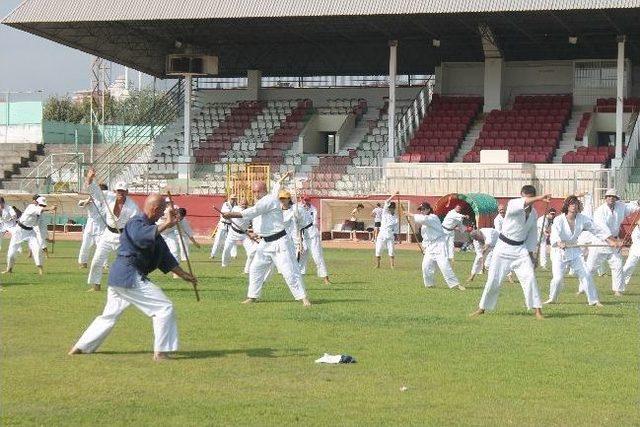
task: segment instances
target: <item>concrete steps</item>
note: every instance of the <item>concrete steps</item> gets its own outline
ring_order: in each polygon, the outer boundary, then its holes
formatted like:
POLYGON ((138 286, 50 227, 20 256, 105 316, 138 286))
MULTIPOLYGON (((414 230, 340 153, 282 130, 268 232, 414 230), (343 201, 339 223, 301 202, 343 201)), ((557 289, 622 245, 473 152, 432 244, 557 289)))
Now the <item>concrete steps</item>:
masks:
POLYGON ((577 147, 582 145, 581 141, 576 141, 577 130, 584 110, 577 109, 573 109, 571 115, 564 132, 561 136, 558 149, 557 148, 551 163, 562 163, 562 156, 568 152, 575 150, 577 147))
POLYGON ((454 163, 462 162, 465 155, 471 150, 479 136, 485 121, 484 114, 481 114, 474 122, 465 137, 462 144, 453 160, 454 163))

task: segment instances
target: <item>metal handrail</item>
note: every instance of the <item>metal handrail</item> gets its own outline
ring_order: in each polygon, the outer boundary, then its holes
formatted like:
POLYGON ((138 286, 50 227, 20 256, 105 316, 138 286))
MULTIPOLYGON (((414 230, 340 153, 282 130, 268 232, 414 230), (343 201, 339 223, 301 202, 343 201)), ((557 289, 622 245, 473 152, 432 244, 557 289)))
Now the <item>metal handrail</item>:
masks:
POLYGON ((428 88, 432 78, 430 76, 424 83, 412 102, 405 108, 396 124, 396 154, 401 154, 409 143, 415 132, 419 127, 429 107, 431 101, 428 97, 428 88))
MULTIPOLYGON (((619 167, 615 172, 615 187, 619 194, 623 195, 625 194, 630 175, 636 166, 638 152, 640 145, 640 122, 638 119, 638 112, 633 114, 628 125, 629 126, 633 125, 628 140, 627 151, 619 167)), ((629 132, 629 128, 627 126, 627 132, 629 132)))

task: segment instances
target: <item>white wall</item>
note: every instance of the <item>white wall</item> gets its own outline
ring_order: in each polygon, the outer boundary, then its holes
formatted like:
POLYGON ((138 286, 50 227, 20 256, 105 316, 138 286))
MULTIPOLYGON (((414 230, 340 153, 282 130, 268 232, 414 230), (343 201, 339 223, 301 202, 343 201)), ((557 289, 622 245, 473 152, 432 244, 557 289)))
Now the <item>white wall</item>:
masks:
POLYGON ((506 62, 503 75, 503 103, 514 99, 516 95, 529 94, 555 94, 572 93, 573 89, 573 61, 516 61, 514 62, 506 62))
POLYGON ((483 96, 484 86, 484 62, 471 63, 471 62, 448 62, 442 63, 439 70, 440 74, 436 74, 436 82, 440 84, 440 93, 443 95, 472 95, 483 96))
POLYGON ((42 126, 41 124, 26 124, 22 125, 10 125, 7 131, 7 126, 0 126, 0 143, 4 143, 6 138, 6 143, 37 143, 39 144, 43 143, 42 126))

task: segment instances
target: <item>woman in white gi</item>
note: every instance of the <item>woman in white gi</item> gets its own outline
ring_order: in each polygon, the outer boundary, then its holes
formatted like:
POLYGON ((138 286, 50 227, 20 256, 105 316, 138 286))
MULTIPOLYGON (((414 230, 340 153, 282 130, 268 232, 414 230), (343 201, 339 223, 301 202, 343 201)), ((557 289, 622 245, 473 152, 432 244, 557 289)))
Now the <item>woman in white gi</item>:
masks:
POLYGON ((476 275, 481 274, 484 269, 488 269, 490 263, 492 251, 498 241, 499 232, 493 228, 483 228, 476 230, 474 230, 469 234, 473 241, 474 250, 476 255, 471 270, 471 274, 467 280, 468 284, 472 282, 476 275))
POLYGON ((564 201, 560 216, 555 217, 551 230, 551 245, 554 249, 551 254, 553 276, 551 281, 549 297, 545 304, 556 303, 563 284, 564 275, 568 268, 571 268, 584 287, 587 295, 588 304, 592 306, 601 307, 592 274, 587 272, 581 249, 578 245, 578 238, 583 231, 588 231, 615 246, 616 240, 608 237, 608 231, 597 229, 586 215, 581 214, 582 204, 577 196, 569 196, 564 201))
POLYGON ((407 214, 408 217, 412 216, 416 224, 420 225, 420 229, 424 251, 422 266, 423 283, 426 288, 430 288, 435 286, 434 275, 436 264, 439 268, 449 288, 456 288, 460 290, 465 290, 457 278, 446 255, 447 236, 443 229, 440 221, 437 215, 433 214, 431 205, 427 202, 423 202, 418 208, 418 214, 407 214))
POLYGON ((2 273, 12 273, 15 262, 15 258, 22 242, 27 241, 35 263, 38 269, 39 275, 43 274, 42 252, 40 243, 36 235, 35 229, 40 226, 42 212, 54 212, 58 209, 55 205, 48 207, 47 202, 45 197, 40 196, 25 208, 12 231, 12 236, 9 245, 7 255, 7 269, 2 273))
POLYGON ((462 209, 461 205, 456 205, 453 209, 448 212, 442 221, 442 227, 447 235, 447 256, 452 263, 454 259, 454 254, 455 232, 459 227, 463 225, 463 220, 470 217, 461 213, 462 209))
POLYGON ((390 259, 390 265, 392 269, 395 268, 394 245, 395 235, 398 231, 398 219, 395 213, 396 206, 395 202, 391 202, 392 198, 399 194, 399 192, 397 192, 384 201, 383 210, 381 221, 381 226, 375 244, 376 268, 380 268, 381 256, 382 250, 386 247, 388 255, 390 259))
POLYGON ((623 268, 624 282, 621 292, 625 292, 626 287, 629 283, 638 261, 640 261, 640 220, 638 220, 631 234, 632 244, 629 250, 628 256, 623 268))
POLYGON ((134 216, 139 213, 138 207, 134 201, 128 197, 128 189, 127 184, 123 181, 117 182, 113 192, 104 191, 99 188, 94 181, 95 175, 95 170, 90 168, 87 175, 86 184, 93 199, 103 202, 104 207, 106 227, 99 240, 91 263, 87 282, 91 287, 88 291, 99 291, 103 272, 103 267, 109 256, 113 252, 117 251, 120 243, 120 235, 126 223, 134 216))
POLYGON ((488 310, 492 310, 496 308, 501 283, 509 271, 513 270, 518 278, 522 288, 527 309, 534 309, 536 318, 542 319, 541 303, 534 271, 533 254, 536 250, 537 237, 536 232, 537 215, 532 205, 537 201, 550 201, 552 195, 536 196, 536 188, 530 185, 525 185, 521 190, 521 197, 508 202, 505 216, 498 242, 494 248, 485 286, 478 308, 472 315, 482 315, 488 310))
POLYGON ((306 274, 306 268, 310 253, 316 267, 317 276, 323 279, 325 285, 331 284, 324 259, 321 241, 321 236, 317 226, 317 210, 311 204, 307 196, 303 196, 298 206, 298 213, 301 224, 300 234, 302 241, 302 251, 299 262, 302 276, 306 274))

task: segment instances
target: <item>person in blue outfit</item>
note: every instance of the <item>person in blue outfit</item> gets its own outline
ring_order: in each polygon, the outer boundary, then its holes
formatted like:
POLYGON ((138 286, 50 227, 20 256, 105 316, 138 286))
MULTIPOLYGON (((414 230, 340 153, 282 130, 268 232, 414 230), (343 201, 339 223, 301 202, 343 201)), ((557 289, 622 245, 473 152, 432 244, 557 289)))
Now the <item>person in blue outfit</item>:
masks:
POLYGON ((171 271, 186 281, 195 283, 197 279, 180 268, 177 260, 173 257, 161 235, 165 229, 175 226, 178 220, 175 210, 167 209, 164 197, 158 194, 152 194, 146 200, 143 212, 131 218, 125 226, 120 236, 120 244, 117 257, 110 271, 108 284, 107 301, 102 314, 95 319, 69 352, 70 355, 91 353, 95 352, 111 331, 122 312, 130 305, 134 305, 152 319, 154 332, 154 361, 169 359, 169 353, 178 350, 178 336, 176 320, 173 305, 158 286, 154 285, 147 277, 152 271, 158 269, 165 273, 171 271), (156 225, 156 221, 164 215, 163 225, 156 225))

